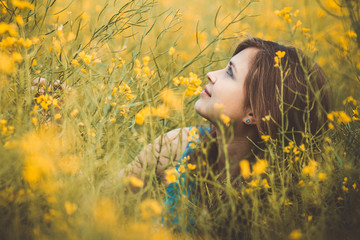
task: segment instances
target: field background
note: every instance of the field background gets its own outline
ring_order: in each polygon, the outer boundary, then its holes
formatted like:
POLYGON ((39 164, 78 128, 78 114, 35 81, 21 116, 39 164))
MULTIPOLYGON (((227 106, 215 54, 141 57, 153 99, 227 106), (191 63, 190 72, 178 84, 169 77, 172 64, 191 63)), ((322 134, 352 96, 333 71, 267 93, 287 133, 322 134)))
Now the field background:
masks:
POLYGON ((358 187, 359 183, 359 144, 360 56, 360 4, 354 0, 289 1, 285 0, 242 1, 188 0, 131 1, 119 0, 6 1, 0 0, 0 236, 4 239, 175 239, 179 238, 226 239, 239 235, 246 239, 356 239, 360 211, 358 187), (181 233, 174 234, 174 226, 160 226, 159 221, 166 211, 162 205, 166 184, 157 181, 154 167, 144 167, 139 178, 128 176, 122 177, 118 174, 148 144, 160 135, 174 128, 209 124, 194 112, 193 106, 202 87, 207 84, 206 73, 226 66, 238 42, 252 36, 301 48, 324 69, 332 88, 333 112, 329 114, 328 130, 322 135, 321 162, 309 146, 314 139, 304 133, 304 146, 287 146, 291 153, 284 155, 285 149, 275 150, 270 143, 267 150, 269 166, 278 159, 286 159, 293 168, 284 166, 280 171, 285 174, 281 185, 277 185, 271 168, 234 194, 234 189, 223 189, 229 196, 211 209, 202 204, 195 211, 199 232, 194 236, 185 232, 184 223, 181 233), (267 193, 268 202, 259 192, 265 188, 273 191, 267 193), (285 176, 288 169, 294 169, 292 181, 285 176))

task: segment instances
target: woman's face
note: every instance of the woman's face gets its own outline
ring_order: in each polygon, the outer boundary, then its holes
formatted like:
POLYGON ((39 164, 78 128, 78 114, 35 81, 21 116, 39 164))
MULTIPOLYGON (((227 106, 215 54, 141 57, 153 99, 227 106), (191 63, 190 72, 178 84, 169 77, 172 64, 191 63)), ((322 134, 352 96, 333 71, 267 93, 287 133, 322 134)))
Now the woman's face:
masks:
POLYGON ((244 83, 250 67, 253 58, 259 49, 253 48, 246 48, 231 58, 229 63, 226 68, 208 73, 207 76, 209 82, 201 93, 200 98, 195 104, 195 110, 203 117, 214 123, 220 119, 220 114, 223 113, 232 119, 235 123, 244 122, 248 119, 248 115, 250 114, 250 110, 244 108, 245 94, 244 83))

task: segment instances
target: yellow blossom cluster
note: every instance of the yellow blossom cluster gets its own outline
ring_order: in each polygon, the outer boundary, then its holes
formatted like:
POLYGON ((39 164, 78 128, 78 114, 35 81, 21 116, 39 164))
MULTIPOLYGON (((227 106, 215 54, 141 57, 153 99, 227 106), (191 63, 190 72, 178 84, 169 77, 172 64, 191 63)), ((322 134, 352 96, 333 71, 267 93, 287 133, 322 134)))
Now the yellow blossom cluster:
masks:
POLYGON ((123 95, 122 94, 126 96, 126 100, 132 100, 136 98, 136 95, 133 94, 131 89, 127 84, 123 82, 119 87, 114 87, 111 94, 113 96, 117 94, 117 93, 121 95, 123 95))
POLYGON ((142 188, 144 186, 144 182, 142 180, 135 176, 130 176, 128 180, 129 180, 129 183, 133 186, 138 188, 142 188))
POLYGON ((179 172, 174 168, 170 168, 166 170, 165 171, 165 179, 168 185, 169 184, 177 181, 179 174, 179 172))
POLYGON ((268 139, 271 139, 271 136, 269 135, 261 135, 261 139, 266 142, 270 140, 268 139))
POLYGON ((25 9, 34 10, 35 8, 35 6, 31 3, 26 1, 18 0, 12 0, 12 5, 13 3, 14 7, 16 7, 20 9, 25 9))
POLYGON ((109 198, 105 197, 101 197, 95 204, 93 208, 93 215, 96 225, 96 227, 101 229, 102 230, 110 230, 110 228, 112 228, 116 226, 117 222, 117 218, 116 209, 117 209, 114 202, 109 198))
POLYGON ((283 51, 278 51, 277 50, 276 55, 274 58, 274 63, 275 61, 274 67, 279 67, 280 60, 285 56, 285 52, 283 51))
POLYGON ((26 48, 30 48, 34 44, 39 42, 39 38, 35 37, 31 39, 27 38, 18 38, 19 35, 17 26, 12 23, 9 24, 4 22, 0 22, 0 60, 2 63, 0 67, 0 73, 11 74, 15 71, 16 67, 16 63, 22 63, 23 58, 19 51, 20 51, 20 47, 26 48))
POLYGON ((200 134, 199 129, 194 127, 195 128, 193 128, 189 131, 187 139, 189 143, 190 148, 196 148, 200 141, 200 134))
POLYGON ((184 103, 183 98, 182 98, 177 95, 176 95, 174 91, 170 89, 165 89, 160 93, 160 97, 161 99, 164 103, 167 106, 171 109, 176 110, 178 111, 183 109, 184 105, 184 103))
POLYGON ((168 55, 171 56, 175 53, 175 48, 174 47, 170 47, 169 52, 168 50, 168 55))
POLYGON ((112 68, 109 68, 108 71, 110 74, 113 72, 114 68, 118 68, 117 69, 122 67, 125 63, 125 60, 123 58, 119 57, 120 58, 112 58, 112 68))
POLYGON ((165 89, 160 93, 160 97, 163 102, 164 103, 162 103, 156 107, 152 107, 146 106, 138 112, 135 116, 135 120, 136 124, 142 125, 147 117, 152 116, 161 118, 165 119, 169 118, 171 110, 181 110, 183 107, 183 99, 175 94, 173 90, 169 89, 165 89))
POLYGON ((181 85, 186 85, 185 96, 199 95, 201 93, 202 89, 202 87, 200 86, 202 82, 201 79, 198 78, 197 74, 190 72, 189 75, 189 77, 185 77, 181 76, 182 77, 177 77, 173 78, 173 82, 176 86, 181 85))
POLYGON ((79 60, 83 61, 85 64, 89 64, 91 63, 95 66, 97 64, 101 62, 101 61, 102 60, 94 58, 96 57, 96 53, 92 53, 91 55, 87 54, 83 51, 81 51, 78 55, 78 57, 77 58, 72 60, 71 63, 74 66, 80 66, 79 60))
POLYGON ((277 16, 282 17, 285 22, 290 23, 292 22, 291 17, 294 16, 292 17, 297 17, 298 13, 299 15, 299 10, 296 10, 296 11, 292 13, 291 10, 292 12, 292 7, 286 7, 281 10, 276 10, 275 13, 277 16))
POLYGON ((1 22, 0 25, 0 35, 5 34, 3 33, 8 33, 9 35, 13 37, 17 37, 19 35, 18 30, 16 25, 12 23, 9 24, 4 22, 1 22))
MULTIPOLYGON (((292 141, 290 141, 287 146, 284 147, 283 152, 288 153, 293 153, 294 155, 298 155, 300 154, 300 150, 303 151, 305 151, 305 146, 306 145, 302 144, 298 147, 294 144, 296 143, 292 141)), ((295 160, 297 160, 296 158, 295 160)))
MULTIPOLYGON (((353 189, 353 191, 359 191, 359 189, 357 187, 356 181, 355 183, 354 181, 352 185, 351 182, 350 182, 348 177, 344 177, 342 184, 342 187, 341 187, 344 193, 348 193, 350 188, 350 190, 353 189)), ((338 197, 341 198, 338 200, 343 200, 343 198, 342 197, 338 197)))
POLYGON ((328 125, 330 129, 333 129, 334 127, 333 123, 336 122, 339 124, 346 124, 350 122, 352 120, 350 116, 343 111, 334 111, 327 114, 328 121, 329 120, 331 121, 328 125))
POLYGON ((55 108, 61 109, 61 108, 58 104, 58 99, 52 97, 47 94, 43 95, 39 95, 39 96, 35 98, 37 104, 39 104, 44 110, 48 110, 48 109, 51 104, 55 108))
POLYGON ((222 104, 217 104, 217 102, 214 106, 216 110, 217 109, 220 113, 220 119, 223 124, 228 127, 229 125, 230 127, 231 118, 229 117, 225 114, 224 113, 224 105, 222 104))
POLYGON ((141 60, 136 59, 135 61, 135 65, 134 72, 136 73, 136 77, 139 78, 143 77, 144 78, 149 78, 153 76, 155 72, 154 70, 150 70, 149 66, 150 57, 148 56, 144 56, 142 60, 142 65, 140 61, 141 60))
POLYGON ((354 106, 358 105, 357 104, 357 101, 351 96, 347 97, 347 98, 343 100, 343 105, 346 105, 344 104, 349 103, 353 105, 354 106))
POLYGON ((245 179, 249 179, 251 175, 252 176, 257 176, 265 173, 268 165, 267 161, 263 159, 259 159, 253 164, 252 168, 252 172, 250 169, 250 164, 248 160, 241 160, 239 163, 240 168, 240 172, 241 176, 245 179))
POLYGON ((24 160, 23 175, 24 179, 33 189, 37 189, 47 194, 52 194, 61 186, 55 179, 57 173, 59 172, 71 175, 78 173, 81 165, 78 157, 71 154, 65 154, 61 152, 62 146, 62 142, 60 138, 56 136, 56 132, 49 130, 48 131, 42 130, 39 132, 33 132, 26 135, 20 140, 18 144, 21 151, 25 156, 24 160))
POLYGON ((146 199, 140 203, 140 207, 141 217, 145 220, 149 220, 159 216, 161 214, 162 210, 162 206, 156 200, 152 199, 146 199))
POLYGON ((315 175, 316 169, 318 165, 318 163, 316 161, 312 160, 310 160, 308 164, 309 165, 307 165, 303 167, 302 172, 305 175, 309 175, 307 176, 313 177, 315 175))
POLYGON ((7 120, 3 119, 2 120, 1 118, 0 123, 1 134, 5 136, 11 135, 14 131, 14 126, 8 125, 7 122, 8 124, 7 120))
POLYGON ((156 107, 152 107, 146 106, 142 109, 136 114, 135 115, 135 123, 139 125, 142 125, 147 117, 152 116, 162 118, 168 118, 170 113, 170 109, 164 104, 160 104, 160 105, 156 107))

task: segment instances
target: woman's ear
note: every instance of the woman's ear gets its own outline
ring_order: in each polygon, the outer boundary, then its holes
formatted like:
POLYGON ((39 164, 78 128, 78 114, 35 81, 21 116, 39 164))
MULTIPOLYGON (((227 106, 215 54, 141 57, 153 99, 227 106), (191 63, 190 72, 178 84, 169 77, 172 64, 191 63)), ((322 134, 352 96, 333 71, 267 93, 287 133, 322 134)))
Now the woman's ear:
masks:
POLYGON ((244 124, 249 125, 257 124, 256 123, 256 121, 250 108, 248 112, 247 110, 245 116, 243 119, 244 124))

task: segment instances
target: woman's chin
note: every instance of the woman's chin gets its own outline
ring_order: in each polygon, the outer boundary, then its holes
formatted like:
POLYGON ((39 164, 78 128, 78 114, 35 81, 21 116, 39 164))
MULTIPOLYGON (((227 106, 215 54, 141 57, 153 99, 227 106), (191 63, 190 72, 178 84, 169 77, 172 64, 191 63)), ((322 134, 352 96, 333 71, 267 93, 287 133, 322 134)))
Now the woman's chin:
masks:
POLYGON ((194 107, 195 109, 195 110, 197 113, 198 114, 202 117, 209 121, 210 121, 210 119, 208 115, 207 113, 206 115, 206 111, 203 110, 205 109, 204 106, 203 107, 200 99, 195 103, 194 107))
POLYGON ((203 106, 202 108, 202 102, 201 98, 197 100, 194 106, 195 111, 200 115, 203 117, 205 117, 202 115, 204 115, 202 110, 203 106))

